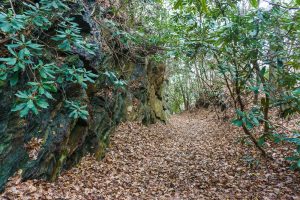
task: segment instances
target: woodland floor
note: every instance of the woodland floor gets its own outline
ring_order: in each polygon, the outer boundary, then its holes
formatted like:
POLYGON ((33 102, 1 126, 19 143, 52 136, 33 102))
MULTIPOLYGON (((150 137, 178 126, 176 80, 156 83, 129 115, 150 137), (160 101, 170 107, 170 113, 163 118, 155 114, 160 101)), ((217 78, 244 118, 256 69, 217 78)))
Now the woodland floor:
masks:
POLYGON ((101 161, 96 161, 90 156, 85 157, 77 167, 63 173, 55 183, 49 183, 44 181, 32 180, 21 183, 17 175, 10 181, 6 190, 2 195, 2 199, 125 199, 252 199, 300 199, 300 178, 298 172, 290 171, 285 160, 274 152, 270 152, 276 157, 276 161, 265 161, 259 158, 259 153, 251 146, 246 146, 239 142, 243 136, 240 130, 229 125, 230 123, 219 120, 208 110, 201 110, 196 113, 185 113, 172 117, 167 125, 157 124, 147 127, 134 123, 122 124, 111 138, 111 145, 106 157, 101 161))

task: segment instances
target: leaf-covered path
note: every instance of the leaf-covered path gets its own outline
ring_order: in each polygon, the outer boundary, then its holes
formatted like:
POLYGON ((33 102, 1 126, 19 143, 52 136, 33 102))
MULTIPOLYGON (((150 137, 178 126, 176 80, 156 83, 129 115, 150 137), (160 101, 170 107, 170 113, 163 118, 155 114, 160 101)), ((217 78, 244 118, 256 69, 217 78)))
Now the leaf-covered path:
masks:
POLYGON ((243 135, 236 129, 232 127, 227 123, 217 120, 205 109, 196 114, 186 113, 172 117, 167 125, 158 124, 147 127, 132 123, 122 124, 111 138, 110 148, 104 160, 96 161, 90 156, 85 157, 78 166, 62 174, 56 182, 52 183, 37 180, 20 183, 17 176, 11 180, 8 187, 2 197, 4 199, 43 199, 227 199, 299 199, 300 190, 299 188, 300 182, 298 173, 287 170, 282 160, 269 162, 261 161, 256 167, 257 161, 248 159, 248 164, 245 160, 245 156, 258 156, 253 148, 244 146, 238 141, 243 135))

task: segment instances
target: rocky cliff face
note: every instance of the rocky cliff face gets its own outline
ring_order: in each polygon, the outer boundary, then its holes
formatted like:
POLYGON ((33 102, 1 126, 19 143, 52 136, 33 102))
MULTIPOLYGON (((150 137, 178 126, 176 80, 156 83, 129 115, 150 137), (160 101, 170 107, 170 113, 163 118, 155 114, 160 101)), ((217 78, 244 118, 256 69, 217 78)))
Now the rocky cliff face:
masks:
POLYGON ((103 157, 109 141, 109 136, 121 121, 130 120, 137 120, 147 124, 166 120, 162 100, 162 89, 165 65, 149 61, 145 58, 141 58, 134 60, 124 59, 121 65, 119 60, 110 59, 110 70, 118 74, 118 77, 126 82, 126 86, 122 88, 116 87, 112 84, 108 77, 102 74, 107 68, 104 71, 104 60, 105 52, 101 51, 102 45, 98 39, 101 35, 97 26, 94 22, 88 11, 72 14, 75 17, 82 29, 90 40, 98 45, 100 50, 94 57, 90 57, 79 49, 73 49, 73 59, 69 62, 82 62, 85 68, 91 70, 99 75, 95 84, 89 85, 87 90, 82 90, 79 85, 73 84, 69 85, 66 94, 68 99, 86 102, 88 106, 89 116, 88 120, 79 119, 75 120, 69 117, 63 102, 64 97, 58 93, 55 97, 56 101, 52 102, 49 109, 42 112, 37 116, 30 116, 25 119, 21 119, 17 113, 11 111, 13 104, 16 100, 15 93, 25 83, 21 81, 14 89, 4 82, 0 82, 0 192, 4 187, 7 179, 21 168, 23 179, 41 178, 49 180, 54 180, 60 173, 63 169, 67 169, 78 163, 81 158, 88 153, 93 153, 99 160, 103 157))

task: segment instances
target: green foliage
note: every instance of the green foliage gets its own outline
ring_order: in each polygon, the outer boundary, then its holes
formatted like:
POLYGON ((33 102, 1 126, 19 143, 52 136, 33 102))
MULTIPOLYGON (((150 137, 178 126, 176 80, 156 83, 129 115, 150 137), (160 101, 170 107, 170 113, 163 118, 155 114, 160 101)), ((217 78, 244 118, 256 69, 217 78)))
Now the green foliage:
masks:
POLYGON ((254 8, 258 8, 259 4, 259 0, 249 0, 249 1, 252 7, 253 6, 254 8))
POLYGON ((291 143, 295 145, 296 147, 296 149, 293 155, 289 157, 285 158, 292 163, 291 165, 291 169, 295 170, 296 169, 300 169, 300 134, 299 132, 295 132, 293 136, 294 137, 285 137, 281 140, 283 141, 291 143))
POLYGON ((226 94, 230 99, 229 106, 236 110, 236 117, 231 120, 234 125, 240 127, 252 140, 259 149, 268 140, 279 142, 280 137, 275 137, 273 133, 276 127, 270 119, 270 110, 278 109, 281 117, 285 117, 300 114, 299 69, 300 64, 299 37, 300 26, 299 22, 300 10, 297 5, 297 1, 269 3, 261 4, 259 0, 239 1, 224 1, 180 0, 172 0, 167 3, 169 9, 170 3, 174 8, 169 12, 165 13, 166 17, 161 20, 165 27, 157 26, 152 18, 153 24, 162 29, 161 34, 166 51, 164 57, 168 59, 168 84, 166 92, 169 107, 172 111, 181 112, 186 104, 193 104, 199 99, 210 105, 215 105, 210 97, 212 93, 226 94), (255 142, 257 134, 259 139, 255 142), (162 33, 167 33, 167 37, 162 33))
MULTIPOLYGON (((0 80, 10 83, 11 87, 16 87, 17 83, 20 90, 16 93, 17 100, 12 111, 20 112, 20 117, 25 117, 32 113, 36 115, 43 109, 49 108, 49 101, 55 101, 53 94, 59 92, 64 94, 64 88, 69 84, 80 84, 86 90, 89 83, 93 83, 98 76, 77 63, 72 65, 68 61, 68 55, 72 55, 72 49, 77 48, 83 50, 90 54, 94 54, 95 46, 86 42, 80 33, 80 29, 73 18, 67 18, 64 16, 69 9, 66 4, 59 0, 52 1, 48 0, 43 0, 36 4, 30 4, 24 3, 19 13, 14 13, 13 9, 9 9, 5 12, 0 12, 0 33, 6 36, 5 45, 5 52, 0 59, 0 80), (51 38, 56 43, 43 45, 49 43, 48 38, 41 37, 40 34, 47 32, 54 23, 58 23, 58 27, 56 30, 56 35, 51 38), (50 58, 47 52, 58 51, 67 55, 65 58, 50 58), (18 84, 22 81, 23 87, 18 84)), ((85 110, 86 106, 81 106, 77 103, 67 101, 67 106, 71 113, 69 117, 86 119, 89 113, 85 110)))
POLYGON ((62 67, 62 72, 64 72, 64 75, 65 81, 69 82, 76 83, 80 84, 84 89, 87 89, 87 82, 94 83, 94 81, 93 79, 98 77, 98 75, 94 74, 90 71, 88 71, 84 68, 80 67, 74 67, 76 66, 69 67, 68 65, 64 65, 63 69, 62 67))
POLYGON ((67 18, 59 24, 60 30, 57 30, 57 35, 52 38, 54 40, 60 42, 60 44, 58 44, 58 48, 62 50, 67 52, 72 50, 71 47, 74 46, 78 48, 82 48, 88 50, 88 51, 90 54, 94 54, 94 53, 92 49, 93 45, 85 43, 82 36, 80 34, 80 29, 78 28, 78 24, 75 23, 73 18, 67 18))
POLYGON ((25 28, 25 21, 27 17, 24 15, 14 15, 14 14, 12 10, 13 9, 9 9, 7 13, 0 12, 0 28, 2 32, 7 33, 16 33, 16 32, 21 30, 25 28))
POLYGON ((116 89, 117 88, 125 89, 126 83, 125 81, 121 80, 118 79, 116 75, 112 72, 107 71, 103 73, 113 85, 116 89))
MULTIPOLYGON (((51 9, 46 6, 40 7, 40 4, 33 5, 24 3, 24 4, 27 8, 28 9, 24 12, 26 16, 29 16, 31 20, 32 24, 44 30, 47 30, 51 25, 52 24, 45 12, 51 12, 51 9)), ((49 4, 45 4, 43 5, 47 5, 49 4)))
POLYGON ((281 94, 281 98, 277 101, 276 105, 278 106, 278 105, 283 107, 282 114, 283 117, 288 117, 286 116, 292 115, 295 113, 300 113, 300 89, 298 88, 294 89, 294 90, 281 94))
POLYGON ((81 105, 80 102, 68 101, 66 101, 66 107, 69 111, 69 117, 70 117, 75 119, 80 118, 87 120, 88 116, 89 116, 89 112, 86 110, 87 106, 88 105, 81 105))
POLYGON ((259 121, 263 120, 263 118, 262 114, 260 110, 254 107, 253 109, 248 112, 243 112, 239 110, 236 110, 236 112, 238 119, 235 119, 231 122, 236 126, 240 127, 244 124, 245 125, 247 129, 251 130, 252 129, 256 126, 258 126, 260 125, 259 121))
POLYGON ((31 110, 36 116, 38 113, 38 107, 41 108, 48 108, 49 105, 46 100, 39 95, 34 95, 33 93, 29 93, 28 91, 21 92, 23 91, 17 91, 19 92, 15 95, 19 98, 19 101, 17 105, 11 110, 14 111, 20 111, 20 116, 23 117, 28 115, 31 110))

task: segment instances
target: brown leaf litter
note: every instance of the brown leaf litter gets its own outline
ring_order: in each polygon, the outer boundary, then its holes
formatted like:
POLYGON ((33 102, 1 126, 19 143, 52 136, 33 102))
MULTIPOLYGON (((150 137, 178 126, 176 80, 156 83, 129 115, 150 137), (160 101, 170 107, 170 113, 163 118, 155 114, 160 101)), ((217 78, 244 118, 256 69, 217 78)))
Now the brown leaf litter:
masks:
POLYGON ((166 199, 267 199, 300 199, 300 181, 298 172, 290 171, 284 159, 276 158, 276 161, 266 161, 260 158, 259 154, 252 146, 246 147, 239 141, 244 135, 240 130, 229 125, 229 122, 223 122, 215 119, 214 115, 208 110, 202 110, 196 113, 185 113, 172 117, 167 125, 157 124, 148 127, 135 123, 126 123, 121 125, 111 138, 111 144, 104 160, 98 162, 91 156, 85 156, 79 165, 70 170, 65 172, 54 183, 38 180, 31 180, 21 183, 18 175, 12 178, 0 199, 74 199, 78 200, 83 199, 166 199))

